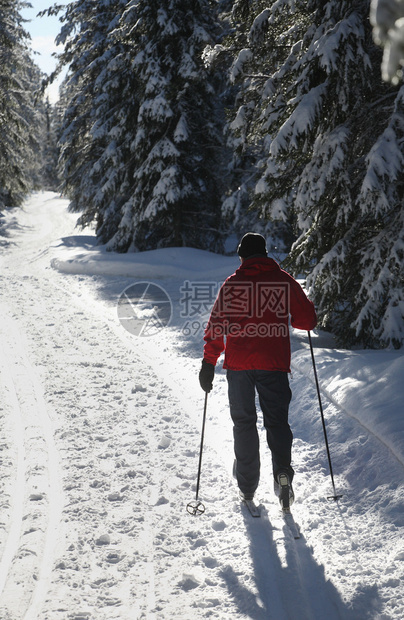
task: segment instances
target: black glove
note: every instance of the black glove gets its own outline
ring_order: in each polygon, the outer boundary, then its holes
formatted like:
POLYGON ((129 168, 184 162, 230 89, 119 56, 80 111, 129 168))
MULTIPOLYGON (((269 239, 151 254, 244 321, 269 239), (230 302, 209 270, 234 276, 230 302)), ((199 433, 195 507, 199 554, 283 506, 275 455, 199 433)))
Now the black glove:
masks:
POLYGON ((215 366, 203 359, 201 369, 199 375, 199 381, 201 386, 204 391, 208 393, 212 390, 215 368, 215 366))

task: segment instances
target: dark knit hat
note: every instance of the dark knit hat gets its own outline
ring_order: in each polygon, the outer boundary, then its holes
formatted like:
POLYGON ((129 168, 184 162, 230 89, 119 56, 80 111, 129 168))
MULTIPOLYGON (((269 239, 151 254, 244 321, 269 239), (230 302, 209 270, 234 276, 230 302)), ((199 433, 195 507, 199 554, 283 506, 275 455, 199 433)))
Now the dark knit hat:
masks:
POLYGON ((265 238, 261 235, 257 233, 249 232, 243 236, 237 250, 238 255, 242 258, 247 258, 254 255, 262 255, 267 256, 267 251, 265 238))

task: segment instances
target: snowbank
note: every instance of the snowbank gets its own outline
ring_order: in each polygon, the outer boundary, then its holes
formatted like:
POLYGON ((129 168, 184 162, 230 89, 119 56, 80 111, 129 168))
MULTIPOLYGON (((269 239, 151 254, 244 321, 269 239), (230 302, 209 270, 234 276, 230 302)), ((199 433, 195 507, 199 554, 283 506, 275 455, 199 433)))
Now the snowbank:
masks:
MULTIPOLYGON (((400 462, 404 465, 404 423, 403 400, 404 356, 401 351, 339 351, 327 349, 315 349, 316 364, 321 388, 328 398, 349 415, 355 418, 368 430, 381 440, 390 449, 400 462)), ((298 351, 294 356, 294 366, 307 375, 313 375, 311 358, 305 351, 298 351)))
POLYGON ((95 238, 80 235, 63 239, 57 250, 57 255, 51 261, 52 267, 60 272, 72 274, 103 275, 158 279, 174 278, 223 279, 232 273, 239 266, 238 258, 218 255, 210 252, 189 248, 167 248, 137 253, 119 254, 107 252, 104 246, 96 246, 95 238))

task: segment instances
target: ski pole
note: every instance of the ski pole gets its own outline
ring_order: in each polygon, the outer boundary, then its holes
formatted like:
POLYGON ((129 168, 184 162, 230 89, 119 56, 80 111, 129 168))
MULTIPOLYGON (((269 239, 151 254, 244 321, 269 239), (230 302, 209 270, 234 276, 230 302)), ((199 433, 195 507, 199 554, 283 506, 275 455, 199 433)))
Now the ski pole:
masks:
POLYGON ((201 471, 202 459, 203 445, 204 441, 205 423, 206 419, 207 405, 208 392, 206 392, 205 396, 202 427, 200 448, 199 461, 195 501, 189 502, 187 505, 187 509, 188 513, 194 516, 203 514, 205 512, 205 508, 204 504, 200 501, 198 501, 201 471))
POLYGON ((328 496, 327 499, 334 499, 332 500, 337 501, 343 496, 336 494, 336 491, 334 479, 330 453, 325 421, 322 403, 319 384, 315 362, 313 346, 310 331, 307 331, 308 335, 311 353, 313 368, 315 379, 320 410, 323 429, 326 447, 331 478, 334 492, 334 496, 328 496))

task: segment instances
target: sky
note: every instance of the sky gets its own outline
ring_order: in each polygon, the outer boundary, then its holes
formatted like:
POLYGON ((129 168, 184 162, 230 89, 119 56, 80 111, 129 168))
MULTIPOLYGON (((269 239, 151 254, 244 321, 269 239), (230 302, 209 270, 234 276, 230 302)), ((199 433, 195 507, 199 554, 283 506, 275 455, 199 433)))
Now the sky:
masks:
MULTIPOLYGON (((55 39, 60 31, 61 24, 56 16, 36 17, 39 12, 47 9, 55 3, 51 0, 31 0, 32 8, 21 9, 21 14, 24 19, 30 20, 25 25, 25 29, 31 34, 31 46, 34 53, 33 57, 35 62, 44 73, 49 74, 56 68, 56 59, 52 57, 52 53, 61 51, 61 47, 55 45, 55 39)), ((51 103, 55 103, 58 98, 58 89, 63 76, 61 76, 55 83, 51 85, 47 91, 51 103)))

